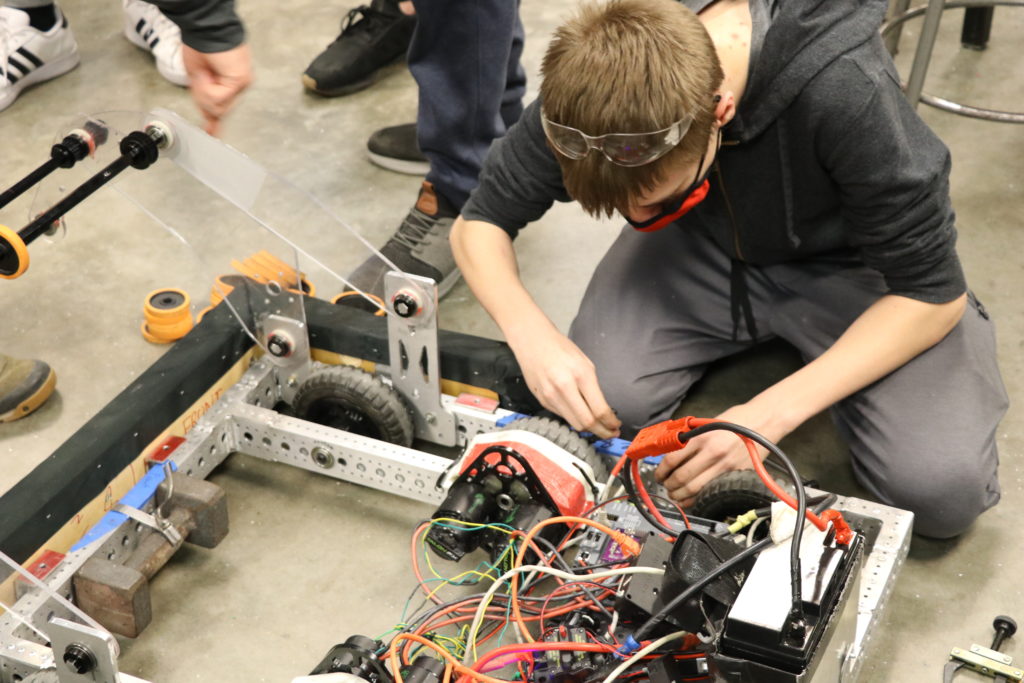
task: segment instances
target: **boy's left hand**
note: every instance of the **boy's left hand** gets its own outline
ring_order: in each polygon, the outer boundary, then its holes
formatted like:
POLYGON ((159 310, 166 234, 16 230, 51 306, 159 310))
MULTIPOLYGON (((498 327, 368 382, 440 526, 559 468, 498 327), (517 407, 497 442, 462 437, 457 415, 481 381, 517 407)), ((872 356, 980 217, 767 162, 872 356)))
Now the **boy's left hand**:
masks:
MULTIPOLYGON (((655 472, 655 478, 667 488, 670 497, 685 507, 692 504, 700 490, 717 476, 729 471, 753 467, 750 456, 745 445, 738 435, 721 429, 695 438, 688 442, 683 449, 665 455, 655 472)), ((740 404, 729 409, 716 417, 721 420, 736 423, 762 433, 762 415, 749 404, 740 404)), ((768 454, 765 449, 758 447, 758 452, 762 460, 768 454)), ((776 438, 770 434, 764 434, 769 438, 776 438)))

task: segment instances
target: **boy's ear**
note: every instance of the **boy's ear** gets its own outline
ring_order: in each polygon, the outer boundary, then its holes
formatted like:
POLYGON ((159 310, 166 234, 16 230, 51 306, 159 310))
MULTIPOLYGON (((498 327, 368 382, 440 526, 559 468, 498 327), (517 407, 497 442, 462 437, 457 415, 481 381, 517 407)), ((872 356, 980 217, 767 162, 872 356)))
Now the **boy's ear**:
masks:
POLYGON ((732 120, 736 112, 736 103, 733 91, 725 91, 716 94, 715 98, 716 104, 715 113, 715 117, 719 127, 723 127, 732 120))

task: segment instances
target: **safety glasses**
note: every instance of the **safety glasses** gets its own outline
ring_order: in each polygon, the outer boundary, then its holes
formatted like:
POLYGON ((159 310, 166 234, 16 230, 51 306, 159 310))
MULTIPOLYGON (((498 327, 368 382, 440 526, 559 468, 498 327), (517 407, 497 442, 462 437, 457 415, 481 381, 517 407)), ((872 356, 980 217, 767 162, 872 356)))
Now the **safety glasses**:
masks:
POLYGON ((628 167, 636 167, 650 163, 665 155, 682 140, 693 121, 692 117, 686 117, 661 130, 643 133, 614 133, 597 136, 590 136, 577 129, 550 121, 542 112, 542 124, 547 138, 554 149, 560 154, 571 159, 577 160, 585 158, 592 149, 602 152, 609 161, 618 165, 628 167))

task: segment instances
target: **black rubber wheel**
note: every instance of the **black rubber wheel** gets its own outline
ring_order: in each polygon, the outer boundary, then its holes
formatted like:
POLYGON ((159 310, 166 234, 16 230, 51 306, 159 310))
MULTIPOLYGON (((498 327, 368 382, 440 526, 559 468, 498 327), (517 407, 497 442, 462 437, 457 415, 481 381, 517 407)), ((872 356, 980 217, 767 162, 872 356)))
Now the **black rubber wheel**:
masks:
POLYGON ((411 445, 414 434, 413 418, 405 402, 396 390, 374 375, 350 366, 335 366, 318 371, 309 377, 298 390, 293 401, 292 408, 297 417, 313 422, 372 438, 403 446, 411 445))
POLYGON ((688 512, 695 516, 718 521, 724 521, 728 518, 737 516, 750 510, 769 506, 777 499, 762 481, 756 472, 750 469, 745 469, 728 472, 718 476, 706 485, 698 494, 695 502, 688 512))
POLYGON ((594 484, 603 484, 608 477, 609 469, 604 457, 596 452, 592 445, 567 425, 555 419, 546 417, 531 416, 518 419, 508 424, 499 431, 515 429, 523 430, 536 434, 545 438, 591 466, 597 480, 594 484))

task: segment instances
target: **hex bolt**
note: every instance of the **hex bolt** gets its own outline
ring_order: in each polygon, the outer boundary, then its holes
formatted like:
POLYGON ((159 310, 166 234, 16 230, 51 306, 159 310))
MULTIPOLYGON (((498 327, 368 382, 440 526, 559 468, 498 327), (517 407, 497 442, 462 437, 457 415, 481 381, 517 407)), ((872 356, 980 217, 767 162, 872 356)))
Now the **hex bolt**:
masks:
POLYGON ((994 619, 993 626, 996 632, 991 648, 991 650, 998 651, 1005 640, 1014 635, 1017 629, 1017 624, 1012 618, 1004 615, 999 615, 994 619))
POLYGON ((415 298, 403 292, 396 295, 393 300, 393 306, 397 315, 403 318, 408 318, 414 316, 418 309, 418 304, 415 298))
POLYGON ((77 674, 82 675, 92 671, 97 667, 97 662, 92 652, 84 645, 77 643, 73 643, 68 645, 63 655, 63 661, 68 667, 72 671, 77 674))

